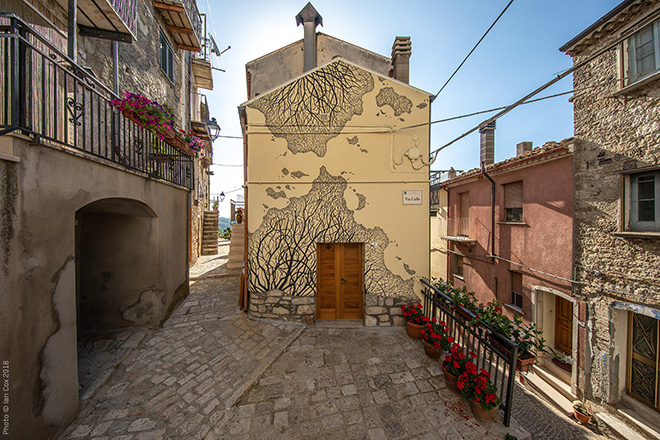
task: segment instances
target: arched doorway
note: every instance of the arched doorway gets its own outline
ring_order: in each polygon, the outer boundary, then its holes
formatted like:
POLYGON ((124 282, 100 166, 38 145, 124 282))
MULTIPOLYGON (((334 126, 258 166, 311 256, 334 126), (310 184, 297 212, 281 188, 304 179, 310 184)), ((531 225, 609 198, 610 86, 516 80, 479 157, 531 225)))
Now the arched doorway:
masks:
POLYGON ((76 302, 78 349, 79 393, 81 400, 90 396, 92 392, 102 384, 116 366, 128 353, 132 344, 127 344, 145 333, 144 326, 157 325, 163 310, 163 292, 158 289, 159 260, 158 249, 158 218, 152 209, 140 201, 118 198, 107 198, 90 203, 76 212, 76 302))

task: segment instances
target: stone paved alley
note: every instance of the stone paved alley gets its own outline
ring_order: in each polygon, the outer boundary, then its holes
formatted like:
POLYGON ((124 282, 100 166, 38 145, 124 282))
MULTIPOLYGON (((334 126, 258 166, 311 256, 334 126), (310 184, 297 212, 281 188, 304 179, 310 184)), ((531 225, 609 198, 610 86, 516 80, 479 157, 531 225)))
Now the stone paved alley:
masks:
MULTIPOLYGON (((504 439, 506 432, 514 433, 519 439, 531 437, 523 430, 507 429, 499 422, 477 422, 465 400, 446 389, 439 363, 426 357, 419 341, 410 340, 401 328, 330 328, 252 321, 239 311, 236 303, 239 280, 236 273, 225 269, 227 246, 220 246, 220 255, 203 257, 191 271, 191 293, 161 329, 148 330, 104 383, 82 402, 80 415, 62 435, 61 439, 145 440, 150 439, 391 439, 504 439)), ((597 437, 589 431, 555 412, 529 390, 518 389, 519 405, 513 416, 538 439, 591 439, 597 437)))

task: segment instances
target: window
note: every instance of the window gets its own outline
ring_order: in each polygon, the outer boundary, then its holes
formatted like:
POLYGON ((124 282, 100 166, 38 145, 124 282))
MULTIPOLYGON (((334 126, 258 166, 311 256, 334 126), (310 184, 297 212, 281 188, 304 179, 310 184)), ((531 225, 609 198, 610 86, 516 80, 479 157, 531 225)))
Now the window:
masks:
POLYGON ((464 192, 459 194, 459 209, 458 230, 456 235, 460 236, 469 237, 469 209, 470 205, 469 198, 469 192, 464 192))
POLYGON ((523 222, 523 185, 522 181, 505 184, 504 187, 504 201, 505 215, 504 222, 523 222))
POLYGON ((626 177, 625 183, 627 204, 624 212, 625 218, 625 230, 641 232, 660 232, 660 199, 660 170, 654 170, 654 171, 632 174, 626 177))
POLYGON ((626 64, 627 68, 625 84, 632 84, 646 77, 660 69, 660 20, 655 21, 634 34, 626 40, 626 56, 627 60, 626 64))
POLYGON ((523 306, 522 281, 522 274, 515 272, 511 272, 511 289, 512 295, 511 304, 516 307, 522 310, 523 306))
POLYGON ((174 55, 172 47, 169 42, 169 41, 161 29, 160 34, 160 52, 159 63, 161 68, 170 81, 174 82, 174 78, 173 61, 174 55))
POLYGON ((453 255, 453 276, 463 279, 464 275, 463 256, 457 255, 453 255))

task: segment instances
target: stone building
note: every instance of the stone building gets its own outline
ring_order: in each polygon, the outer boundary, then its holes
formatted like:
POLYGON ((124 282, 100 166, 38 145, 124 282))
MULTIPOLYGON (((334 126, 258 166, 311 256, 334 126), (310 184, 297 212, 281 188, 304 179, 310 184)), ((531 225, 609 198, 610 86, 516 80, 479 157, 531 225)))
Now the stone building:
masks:
POLYGON ((259 318, 300 321, 311 324, 320 319, 353 319, 368 325, 402 325, 400 303, 417 300, 420 287, 419 278, 428 276, 428 189, 430 94, 408 85, 410 38, 396 37, 391 59, 315 31, 323 19, 309 3, 295 19, 304 26, 304 39, 248 63, 246 67, 249 100, 240 107, 246 158, 247 255, 245 265, 250 316, 259 318))
POLYGON ((660 405, 658 336, 660 332, 660 138, 658 123, 660 116, 660 39, 658 35, 660 24, 660 1, 626 0, 560 48, 572 57, 575 64, 600 51, 600 55, 574 72, 574 130, 581 147, 575 150, 574 243, 575 296, 587 303, 586 324, 587 337, 585 394, 594 400, 619 405, 618 412, 657 421, 660 405))
POLYGON ((204 55, 207 41, 202 32, 202 18, 193 2, 110 1, 0 0, 0 132, 1 232, 0 356, 10 372, 9 409, 5 426, 10 438, 43 439, 56 437, 78 413, 79 399, 89 392, 78 365, 81 358, 92 354, 80 351, 89 335, 110 343, 120 329, 161 324, 188 292, 188 265, 195 252, 191 248, 195 209, 207 205, 210 141, 206 141, 197 158, 186 144, 159 138, 110 106, 110 101, 129 91, 172 106, 177 124, 209 139, 208 112, 201 106, 198 87, 209 87, 210 63, 204 55))

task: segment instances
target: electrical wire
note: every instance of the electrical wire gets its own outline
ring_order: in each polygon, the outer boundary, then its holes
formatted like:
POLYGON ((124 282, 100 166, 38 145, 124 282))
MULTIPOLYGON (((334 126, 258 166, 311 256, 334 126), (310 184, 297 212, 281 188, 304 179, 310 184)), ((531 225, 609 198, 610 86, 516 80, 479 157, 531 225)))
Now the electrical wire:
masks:
POLYGON ((491 25, 464 59, 437 93, 433 97, 431 101, 433 102, 444 89, 451 80, 460 69, 463 65, 476 49, 482 41, 503 15, 513 2, 515 0, 510 0, 510 1, 499 15, 491 25))
POLYGON ((229 165, 231 164, 221 164, 213 163, 212 166, 216 166, 231 167, 243 167, 243 165, 241 164, 229 165))

